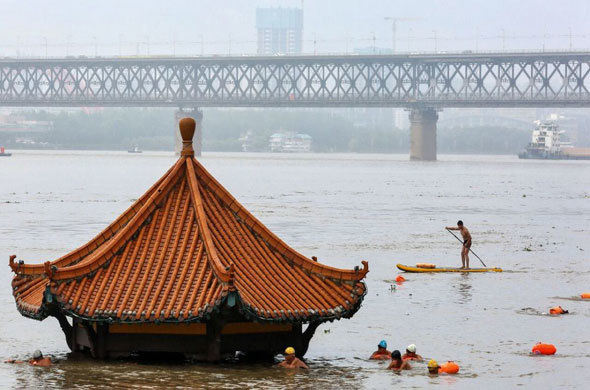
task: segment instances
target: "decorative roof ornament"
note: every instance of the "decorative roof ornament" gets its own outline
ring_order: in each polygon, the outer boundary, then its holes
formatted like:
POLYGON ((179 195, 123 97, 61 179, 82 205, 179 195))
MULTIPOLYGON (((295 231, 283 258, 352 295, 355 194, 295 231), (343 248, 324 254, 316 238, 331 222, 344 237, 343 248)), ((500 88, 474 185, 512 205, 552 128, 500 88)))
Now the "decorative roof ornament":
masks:
POLYGON ((194 156, 193 141, 192 142, 195 131, 196 125, 195 119, 187 117, 180 120, 179 123, 180 131, 182 139, 182 147, 181 156, 194 156))

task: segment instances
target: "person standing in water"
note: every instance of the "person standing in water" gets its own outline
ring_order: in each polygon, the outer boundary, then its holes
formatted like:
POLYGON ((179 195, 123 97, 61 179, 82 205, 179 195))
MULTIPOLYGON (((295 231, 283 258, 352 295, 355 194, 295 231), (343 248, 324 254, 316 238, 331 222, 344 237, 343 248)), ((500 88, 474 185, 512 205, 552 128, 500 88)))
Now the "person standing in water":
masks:
POLYGON ((406 348, 406 352, 402 357, 403 360, 409 360, 422 361, 423 359, 421 356, 416 353, 416 348, 415 344, 411 344, 406 348))
POLYGON ((289 347, 285 349, 284 356, 285 357, 284 361, 278 364, 278 366, 286 368, 298 368, 309 369, 309 367, 302 361, 295 356, 295 350, 293 347, 289 347))
POLYGON ((472 238, 470 233, 468 229, 464 225, 462 220, 459 220, 456 227, 451 226, 445 228, 448 230, 457 230, 461 233, 463 240, 463 244, 461 254, 462 265, 461 269, 469 269, 469 251, 472 244, 472 238))
POLYGON ((378 349, 371 355, 369 359, 378 360, 388 360, 391 358, 391 354, 392 353, 387 350, 387 343, 385 340, 381 340, 378 345, 377 347, 378 349))
POLYGON ((401 354, 399 350, 394 350, 391 354, 391 361, 387 369, 390 369, 396 371, 407 370, 411 369, 411 366, 407 360, 403 360, 401 354))

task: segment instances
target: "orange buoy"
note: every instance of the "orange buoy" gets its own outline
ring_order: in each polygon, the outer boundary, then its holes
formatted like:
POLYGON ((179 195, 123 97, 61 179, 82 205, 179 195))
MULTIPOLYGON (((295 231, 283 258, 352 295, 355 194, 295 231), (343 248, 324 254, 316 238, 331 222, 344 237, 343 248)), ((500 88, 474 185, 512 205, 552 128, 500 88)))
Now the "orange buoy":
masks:
POLYGON ((556 353, 556 348, 554 345, 541 343, 539 341, 532 349, 532 353, 536 355, 552 355, 556 353))
POLYGON ((403 282, 407 280, 402 276, 402 275, 398 275, 395 280, 397 282, 403 282))
POLYGON ((556 315, 564 314, 568 313, 568 311, 563 309, 561 306, 557 306, 549 309, 549 314, 556 315))
POLYGON ((448 361, 448 362, 441 365, 438 372, 442 373, 453 374, 457 374, 459 371, 459 367, 456 363, 452 361, 448 361))
POLYGON ((583 299, 590 299, 590 292, 586 292, 584 293, 583 293, 579 296, 583 299))

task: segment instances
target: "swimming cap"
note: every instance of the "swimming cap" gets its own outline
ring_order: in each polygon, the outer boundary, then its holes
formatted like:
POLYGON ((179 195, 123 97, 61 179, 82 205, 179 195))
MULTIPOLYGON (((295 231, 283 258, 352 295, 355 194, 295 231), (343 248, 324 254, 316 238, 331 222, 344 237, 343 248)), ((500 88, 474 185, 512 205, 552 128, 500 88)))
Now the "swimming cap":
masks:
POLYGON ((295 354, 295 349, 293 347, 289 347, 285 349, 285 355, 288 355, 295 354))
POLYGON ((433 359, 431 359, 428 363, 428 368, 432 368, 437 367, 439 366, 437 362, 433 359))
POLYGON ((378 345, 378 347, 385 348, 387 348, 387 344, 386 340, 381 340, 378 345))
POLYGON ((411 344, 406 348, 408 352, 413 353, 414 353, 416 352, 416 348, 415 344, 411 344))
POLYGON ((42 352, 39 350, 35 350, 33 354, 33 358, 35 359, 39 359, 43 357, 42 352))
POLYGON ((392 360, 401 360, 401 354, 399 350, 394 350, 391 355, 392 360))

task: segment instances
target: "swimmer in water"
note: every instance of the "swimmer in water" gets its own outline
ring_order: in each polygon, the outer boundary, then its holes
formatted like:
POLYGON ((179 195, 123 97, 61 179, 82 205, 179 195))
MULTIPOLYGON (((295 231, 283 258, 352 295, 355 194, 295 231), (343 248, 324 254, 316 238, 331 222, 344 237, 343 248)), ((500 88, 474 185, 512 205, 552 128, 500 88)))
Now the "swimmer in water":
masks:
POLYGON ((401 356, 401 354, 399 350, 394 350, 391 355, 391 362, 387 368, 393 370, 397 371, 406 370, 412 369, 408 361, 404 361, 401 356))
POLYGON ((460 219, 457 223, 457 227, 446 227, 447 230, 456 230, 460 232, 462 236, 463 240, 463 244, 461 254, 462 265, 461 269, 469 269, 469 251, 472 244, 472 238, 468 229, 466 228, 460 219))
POLYGON ((568 314, 569 312, 569 311, 564 309, 560 306, 558 306, 550 308, 549 313, 549 314, 553 315, 568 314))
POLYGON ((402 357, 403 360, 409 360, 422 361, 423 359, 421 356, 416 353, 416 348, 415 344, 411 344, 406 348, 406 352, 402 357))
MULTIPOLYGON (((52 365, 52 360, 48 357, 43 357, 43 353, 39 350, 35 350, 33 354, 32 359, 30 359, 27 363, 34 366, 47 367, 52 365)), ((13 359, 11 360, 6 360, 5 363, 12 363, 16 364, 25 363, 24 361, 18 361, 13 359)))
POLYGON ((427 364, 429 374, 434 375, 438 375, 439 373, 440 367, 437 362, 433 359, 432 359, 428 362, 428 366, 427 364))
POLYGON ((377 347, 378 349, 371 355, 369 359, 380 360, 389 360, 391 357, 391 352, 387 350, 387 344, 385 340, 381 340, 378 345, 377 347))
POLYGON ((295 356, 295 350, 293 347, 289 347, 287 348, 286 348, 284 353, 285 359, 284 361, 278 364, 278 366, 286 368, 300 368, 309 369, 309 367, 302 361, 295 356))

